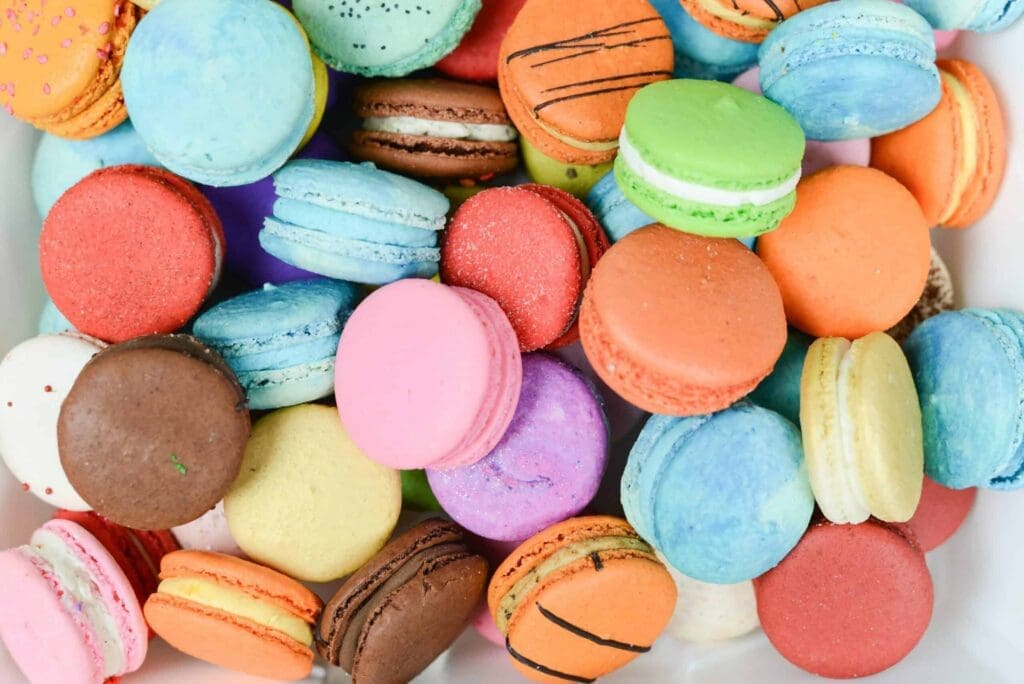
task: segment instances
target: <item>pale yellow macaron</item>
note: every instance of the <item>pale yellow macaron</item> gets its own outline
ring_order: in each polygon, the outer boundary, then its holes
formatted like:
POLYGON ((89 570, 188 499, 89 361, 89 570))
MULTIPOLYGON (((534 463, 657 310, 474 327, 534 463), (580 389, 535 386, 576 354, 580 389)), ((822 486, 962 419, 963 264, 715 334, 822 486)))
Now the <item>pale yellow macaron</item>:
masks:
POLYGON ((153 7, 161 0, 132 0, 133 4, 144 9, 148 11, 153 9, 153 7))
POLYGON ((861 523, 871 515, 888 522, 905 522, 913 516, 919 502, 923 483, 923 459, 922 422, 918 398, 908 363, 899 345, 885 333, 875 332, 853 342, 840 338, 822 338, 811 344, 802 373, 800 415, 806 461, 812 489, 822 513, 834 523, 861 523))
POLYGON ((401 488, 399 472, 369 460, 348 436, 334 407, 308 404, 279 410, 262 417, 253 427, 239 475, 225 499, 225 511, 231 533, 244 552, 255 560, 304 581, 324 582, 347 575, 363 565, 384 545, 395 527, 401 508, 401 488))
POLYGON ((565 164, 545 155, 533 146, 523 135, 519 137, 527 176, 535 183, 554 186, 581 198, 585 197, 593 185, 612 169, 613 162, 591 165, 565 164))

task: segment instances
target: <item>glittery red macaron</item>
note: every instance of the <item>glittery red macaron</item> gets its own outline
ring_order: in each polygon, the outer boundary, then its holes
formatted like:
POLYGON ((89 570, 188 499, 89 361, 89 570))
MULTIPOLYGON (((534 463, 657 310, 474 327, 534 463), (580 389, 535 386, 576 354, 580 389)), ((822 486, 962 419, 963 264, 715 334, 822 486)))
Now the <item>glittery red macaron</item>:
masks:
POLYGON ((476 18, 470 31, 463 38, 456 49, 437 64, 436 68, 441 72, 453 78, 473 81, 493 81, 497 79, 499 52, 502 41, 526 0, 483 0, 482 7, 476 18))
POLYGON ((958 490, 948 488, 925 476, 920 503, 913 517, 904 524, 912 530, 924 552, 929 552, 939 547, 952 537, 965 521, 974 503, 977 492, 976 488, 958 490))
POLYGON ((580 201, 564 191, 548 186, 528 184, 515 187, 502 187, 485 190, 466 201, 455 214, 448 228, 441 254, 441 278, 444 283, 473 289, 494 298, 508 316, 523 351, 564 346, 578 339, 577 317, 584 289, 594 267, 609 247, 608 239, 592 214, 580 201))
POLYGON ((222 226, 209 202, 191 184, 168 172, 150 167, 128 165, 111 167, 94 172, 67 191, 53 207, 45 220, 40 240, 40 258, 43 281, 56 306, 78 330, 106 341, 118 342, 148 334, 173 332, 181 328, 197 311, 217 284, 225 246, 222 226))

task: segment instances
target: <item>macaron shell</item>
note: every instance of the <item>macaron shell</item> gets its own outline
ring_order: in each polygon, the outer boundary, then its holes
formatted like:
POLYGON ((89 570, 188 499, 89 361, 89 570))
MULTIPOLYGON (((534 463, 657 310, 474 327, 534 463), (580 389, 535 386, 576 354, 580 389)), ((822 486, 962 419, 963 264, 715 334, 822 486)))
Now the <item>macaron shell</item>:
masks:
POLYGON ((931 254, 931 262, 925 287, 916 305, 902 320, 886 332, 898 342, 902 343, 917 327, 930 318, 946 311, 952 311, 955 307, 955 299, 954 286, 951 275, 947 266, 933 246, 931 254))
POLYGON ((475 179, 505 174, 514 170, 518 164, 517 147, 514 143, 466 141, 425 136, 404 135, 364 131, 355 131, 349 150, 355 158, 374 162, 382 168, 416 177, 428 179, 475 179))
POLYGON ((187 549, 216 552, 241 557, 246 556, 231 534, 224 510, 224 502, 217 502, 215 507, 192 522, 173 528, 172 533, 182 548, 187 549))
POLYGON ((821 4, 827 0, 680 0, 693 17, 718 34, 736 40, 753 43, 760 43, 776 25, 800 11, 821 4))
POLYGON ((973 506, 977 495, 977 489, 971 488, 958 490, 945 487, 926 476, 924 480, 920 502, 914 515, 906 524, 910 527, 924 552, 930 552, 943 544, 955 534, 965 521, 973 506))
POLYGON ((534 183, 558 188, 580 198, 584 197, 597 182, 612 169, 613 162, 609 161, 597 164, 565 164, 540 152, 526 137, 521 137, 519 142, 522 153, 524 169, 528 178, 534 183))
POLYGON ((687 577, 666 563, 666 568, 674 579, 678 593, 674 615, 665 632, 682 641, 704 643, 733 639, 749 633, 758 628, 759 624, 753 583, 749 581, 733 584, 710 584, 687 577))
POLYGON ((493 81, 497 78, 500 46, 505 35, 526 0, 482 0, 482 7, 469 32, 464 36, 455 50, 435 65, 437 70, 453 78, 474 81, 493 81))

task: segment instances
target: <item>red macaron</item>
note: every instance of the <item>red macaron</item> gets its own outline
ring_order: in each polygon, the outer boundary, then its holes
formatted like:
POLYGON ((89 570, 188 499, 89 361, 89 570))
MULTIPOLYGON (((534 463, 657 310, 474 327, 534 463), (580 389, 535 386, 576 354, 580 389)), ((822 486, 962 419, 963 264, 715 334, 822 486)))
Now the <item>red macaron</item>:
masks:
POLYGON ((57 307, 79 331, 109 342, 118 342, 144 335, 177 331, 195 314, 217 283, 225 247, 223 229, 209 201, 188 182, 166 171, 144 166, 124 165, 94 171, 63 194, 46 217, 40 239, 40 261, 44 285, 57 307))
POLYGON ((497 79, 499 54, 502 41, 526 0, 483 0, 481 9, 476 18, 470 31, 466 34, 453 52, 436 64, 436 68, 441 72, 453 78, 473 81, 493 81, 497 79))
POLYGON ((800 542, 780 564, 755 581, 758 614, 765 633, 778 651, 791 663, 811 673, 830 678, 852 678, 876 674, 898 663, 918 644, 930 621, 934 600, 932 580, 923 553, 912 535, 904 528, 872 520, 856 525, 840 525, 825 521, 811 526, 800 542))
POLYGON ((925 476, 920 502, 914 515, 905 525, 912 530, 923 551, 927 553, 939 547, 952 537, 965 521, 976 499, 977 489, 973 488, 958 490, 948 488, 925 476))
POLYGON ((578 339, 577 317, 584 290, 593 268, 609 247, 608 239, 591 212, 578 200, 564 191, 548 186, 528 184, 519 186, 488 189, 467 200, 455 214, 448 228, 441 254, 441 279, 446 284, 474 289, 494 299, 508 316, 523 352, 564 346, 578 339))

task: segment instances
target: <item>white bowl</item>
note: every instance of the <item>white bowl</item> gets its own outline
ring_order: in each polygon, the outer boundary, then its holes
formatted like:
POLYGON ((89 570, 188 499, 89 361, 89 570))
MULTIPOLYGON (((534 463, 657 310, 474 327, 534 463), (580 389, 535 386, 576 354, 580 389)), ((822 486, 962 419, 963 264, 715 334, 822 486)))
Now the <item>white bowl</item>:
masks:
MULTIPOLYGON (((967 523, 949 544, 928 556, 935 580, 936 604, 932 625, 918 648, 903 663, 869 680, 881 684, 963 684, 1017 684, 1024 680, 1024 617, 1024 545, 1019 526, 1024 517, 1024 492, 1008 493, 982 492, 967 523)), ((936 243, 951 267, 963 305, 1024 307, 1024 89, 1015 90, 1024 59, 1024 25, 1022 21, 1012 31, 990 36, 963 36, 952 52, 979 63, 997 86, 1005 108, 1011 137, 1011 156, 1003 191, 995 207, 981 223, 966 231, 936 231, 936 243)), ((33 209, 29 185, 29 170, 36 133, 4 115, 0 122, 0 148, 5 151, 0 174, 0 354, 34 333, 42 298, 36 243, 40 222, 33 209)), ((622 684, 638 682, 674 682, 680 684, 796 684, 822 681, 791 666, 776 653, 761 633, 721 645, 684 645, 664 636, 650 654, 602 681, 622 684)), ((496 684, 520 681, 503 652, 470 630, 416 682, 459 684, 496 684)), ((267 682, 208 666, 182 655, 155 640, 143 670, 124 679, 127 683, 150 684, 267 682)), ((48 507, 22 492, 4 468, 0 470, 0 548, 24 543, 31 531, 52 514, 48 507)), ((6 652, 0 649, 0 682, 22 681, 6 652)), ((346 681, 341 670, 318 668, 314 674, 317 680, 346 681)))

